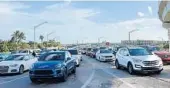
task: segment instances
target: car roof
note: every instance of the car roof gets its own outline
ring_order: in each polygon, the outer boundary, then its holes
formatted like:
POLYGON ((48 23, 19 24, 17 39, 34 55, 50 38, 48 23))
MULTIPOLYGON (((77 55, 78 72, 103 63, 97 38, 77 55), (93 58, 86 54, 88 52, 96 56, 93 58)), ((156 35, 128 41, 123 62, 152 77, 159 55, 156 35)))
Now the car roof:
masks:
POLYGON ((51 52, 47 52, 50 53, 64 53, 68 51, 49 51, 51 52))
POLYGON ((16 54, 11 54, 14 55, 30 55, 26 53, 18 53, 16 54))
POLYGON ((66 49, 69 50, 78 50, 76 49, 66 49))
POLYGON ((135 49, 145 49, 143 47, 133 46, 125 46, 127 47, 122 47, 122 48, 135 49))

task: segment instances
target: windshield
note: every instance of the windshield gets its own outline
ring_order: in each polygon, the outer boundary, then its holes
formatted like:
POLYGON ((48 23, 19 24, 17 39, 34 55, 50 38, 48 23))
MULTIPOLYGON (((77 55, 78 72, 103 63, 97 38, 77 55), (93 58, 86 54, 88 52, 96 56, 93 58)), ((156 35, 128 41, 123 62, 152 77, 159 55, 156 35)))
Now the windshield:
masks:
POLYGON ((129 49, 129 52, 131 56, 140 56, 149 55, 153 55, 145 49, 129 49))
POLYGON ((99 50, 97 49, 93 49, 93 52, 97 52, 99 50))
POLYGON ((71 55, 78 55, 78 51, 76 50, 67 50, 69 51, 71 55))
POLYGON ((40 55, 39 61, 53 61, 64 60, 65 58, 65 53, 48 53, 46 54, 45 54, 41 56, 40 55))
POLYGON ((16 61, 25 59, 24 58, 24 56, 22 55, 12 55, 8 56, 5 60, 6 61, 10 61, 15 60, 16 61))
POLYGON ((109 50, 100 50, 100 53, 113 53, 109 50))
POLYGON ((28 50, 20 50, 19 53, 28 53, 28 50))

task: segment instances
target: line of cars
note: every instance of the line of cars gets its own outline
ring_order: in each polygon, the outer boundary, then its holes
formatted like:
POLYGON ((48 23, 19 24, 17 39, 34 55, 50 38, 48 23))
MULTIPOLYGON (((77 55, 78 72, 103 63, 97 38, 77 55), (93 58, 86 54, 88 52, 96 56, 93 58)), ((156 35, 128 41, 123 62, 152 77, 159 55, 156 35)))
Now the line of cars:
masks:
POLYGON ((103 47, 99 48, 88 48, 81 50, 83 51, 82 53, 93 58, 95 58, 100 61, 115 61, 115 65, 117 69, 124 68, 126 68, 130 75, 131 74, 135 74, 136 72, 145 73, 155 73, 160 74, 163 69, 163 64, 167 62, 167 63, 170 62, 170 53, 168 52, 162 51, 157 51, 159 50, 158 47, 151 46, 118 46, 111 50, 103 47))
POLYGON ((115 59, 115 57, 112 50, 107 49, 109 48, 103 47, 99 47, 101 48, 85 48, 82 50, 82 54, 87 54, 85 55, 89 56, 93 58, 97 58, 95 59, 103 62, 110 61, 114 61, 115 59))
POLYGON ((30 80, 34 83, 41 81, 43 79, 58 79, 63 82, 67 80, 67 76, 71 73, 76 73, 76 67, 80 66, 82 59, 82 57, 78 50, 74 49, 70 49, 66 50, 48 50, 42 51, 38 54, 41 56, 33 56, 33 55, 30 51, 24 50, 21 51, 23 52, 17 52, 10 54, 4 59, 0 63, 0 74, 6 74, 17 73, 21 74, 25 71, 29 70, 29 74, 30 80))

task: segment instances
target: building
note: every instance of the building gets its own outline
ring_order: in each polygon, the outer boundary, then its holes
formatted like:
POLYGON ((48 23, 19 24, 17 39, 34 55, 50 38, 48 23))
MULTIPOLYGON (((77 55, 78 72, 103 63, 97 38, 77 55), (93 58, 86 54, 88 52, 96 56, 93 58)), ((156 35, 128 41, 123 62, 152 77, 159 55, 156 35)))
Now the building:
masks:
POLYGON ((165 44, 169 42, 167 41, 163 41, 149 40, 129 40, 131 41, 127 40, 122 40, 121 43, 123 45, 156 45, 165 44))
POLYGON ((158 5, 159 3, 158 10, 158 14, 159 18, 162 23, 162 26, 169 31, 168 32, 167 35, 168 33, 169 46, 169 52, 170 50, 170 1, 166 0, 167 1, 164 0, 163 0, 159 1, 158 5))

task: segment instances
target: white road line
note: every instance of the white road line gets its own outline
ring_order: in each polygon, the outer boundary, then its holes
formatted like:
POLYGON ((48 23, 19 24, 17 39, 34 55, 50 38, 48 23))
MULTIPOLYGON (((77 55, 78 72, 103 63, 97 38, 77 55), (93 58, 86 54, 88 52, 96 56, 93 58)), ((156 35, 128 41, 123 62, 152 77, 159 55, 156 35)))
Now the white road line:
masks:
MULTIPOLYGON (((93 63, 92 66, 93 70, 90 76, 87 80, 81 87, 82 88, 86 88, 88 85, 92 80, 94 76, 95 72, 95 65, 93 63)), ((87 62, 91 63, 88 61, 87 61, 87 62)))
POLYGON ((9 81, 1 82, 0 85, 8 83, 21 79, 28 77, 28 75, 25 76, 11 80, 9 81))
POLYGON ((121 81, 127 85, 128 86, 132 88, 136 88, 136 87, 129 83, 121 79, 117 76, 110 72, 105 70, 106 69, 102 69, 102 70, 115 78, 121 81))

